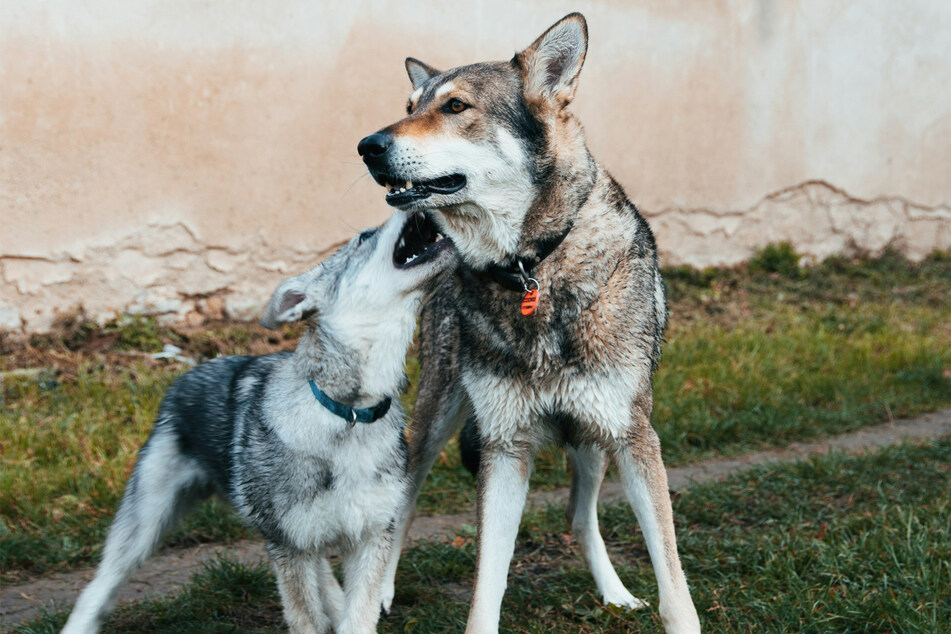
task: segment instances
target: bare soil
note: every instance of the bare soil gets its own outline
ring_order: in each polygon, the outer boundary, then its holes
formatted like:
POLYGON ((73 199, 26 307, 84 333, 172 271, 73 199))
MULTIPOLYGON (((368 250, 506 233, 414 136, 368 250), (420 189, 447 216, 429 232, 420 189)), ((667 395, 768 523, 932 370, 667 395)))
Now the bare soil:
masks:
MULTIPOLYGON (((784 448, 759 452, 728 459, 718 459, 668 469, 669 487, 675 492, 696 483, 718 480, 759 465, 780 462, 798 461, 833 451, 859 453, 902 442, 922 442, 951 435, 951 408, 910 419, 894 421, 810 443, 793 443, 784 448)), ((164 549, 148 560, 119 591, 118 602, 125 602, 143 598, 173 595, 208 561, 220 555, 250 564, 266 561, 262 541, 246 540, 230 544, 206 544, 193 548, 164 549)), ((94 569, 83 569, 34 579, 26 583, 0 588, 0 626, 14 624, 30 619, 43 607, 52 608, 72 605, 84 585, 92 579, 94 569)), ((430 539, 453 540, 465 525, 475 525, 475 509, 471 513, 416 518, 409 538, 414 541, 430 539)), ((529 500, 532 505, 564 504, 568 497, 568 489, 533 493, 529 500)), ((624 500, 623 489, 618 481, 605 481, 599 496, 602 502, 615 502, 624 500)))
POLYGON ((293 324, 271 331, 253 323, 223 319, 206 321, 199 325, 179 324, 164 326, 146 320, 125 324, 112 323, 100 326, 86 320, 81 313, 62 315, 49 333, 26 335, 0 330, 0 370, 4 374, 38 371, 45 371, 71 378, 84 363, 123 367, 138 363, 172 368, 175 360, 154 358, 155 354, 161 352, 164 344, 174 345, 183 359, 198 362, 221 355, 238 354, 266 354, 295 348, 302 329, 301 325, 293 324))

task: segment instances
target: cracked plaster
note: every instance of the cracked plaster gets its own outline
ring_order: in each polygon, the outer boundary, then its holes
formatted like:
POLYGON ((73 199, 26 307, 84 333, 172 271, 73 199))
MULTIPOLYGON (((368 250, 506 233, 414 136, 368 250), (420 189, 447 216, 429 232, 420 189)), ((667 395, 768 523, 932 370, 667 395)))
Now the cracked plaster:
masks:
MULTIPOLYGON (((205 245, 183 222, 170 225, 150 225, 109 245, 86 246, 80 258, 65 252, 45 259, 0 255, 0 327, 11 330, 42 331, 49 328, 58 313, 70 312, 82 306, 87 316, 102 323, 124 312, 156 315, 166 321, 183 321, 196 315, 255 320, 274 287, 284 278, 307 268, 336 248, 336 243, 317 253, 272 246, 258 240, 230 249, 205 245)), ((698 267, 735 265, 748 259, 756 250, 771 242, 788 241, 809 261, 818 261, 834 254, 877 255, 890 246, 918 261, 936 249, 951 249, 951 207, 928 208, 899 198, 857 199, 821 181, 812 181, 769 195, 748 210, 726 211, 668 209, 657 212, 645 211, 657 238, 663 265, 683 264, 698 267)))
POLYGON ((645 211, 657 238, 662 262, 668 265, 688 265, 698 268, 710 266, 731 266, 747 260, 759 249, 770 243, 789 241, 803 257, 806 263, 818 262, 834 254, 877 256, 890 246, 914 261, 919 261, 934 251, 951 249, 951 206, 926 207, 898 197, 883 197, 872 200, 860 200, 822 181, 809 181, 770 195, 749 209, 725 211, 670 209, 657 212, 645 211))

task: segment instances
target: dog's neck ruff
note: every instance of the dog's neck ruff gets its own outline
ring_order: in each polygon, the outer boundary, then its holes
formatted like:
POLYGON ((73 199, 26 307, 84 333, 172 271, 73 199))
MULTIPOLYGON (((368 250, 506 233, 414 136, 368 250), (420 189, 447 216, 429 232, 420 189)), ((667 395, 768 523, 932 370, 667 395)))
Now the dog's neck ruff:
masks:
POLYGON ((532 277, 534 268, 540 264, 558 248, 573 228, 573 223, 569 223, 563 232, 537 242, 535 246, 536 255, 532 258, 517 257, 511 263, 504 265, 492 264, 484 272, 505 288, 516 291, 523 291, 527 290, 528 279, 532 277))
POLYGON ((392 398, 388 397, 373 407, 361 409, 355 409, 334 400, 316 386, 313 380, 309 380, 308 383, 317 401, 332 413, 348 422, 351 426, 356 423, 373 423, 383 417, 389 410, 392 398))

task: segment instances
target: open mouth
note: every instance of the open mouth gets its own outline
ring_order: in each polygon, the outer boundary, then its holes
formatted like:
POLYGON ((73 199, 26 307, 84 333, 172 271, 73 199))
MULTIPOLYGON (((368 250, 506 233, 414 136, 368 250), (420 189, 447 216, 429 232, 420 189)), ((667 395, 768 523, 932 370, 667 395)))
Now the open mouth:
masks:
POLYGON ((404 225, 396 245, 393 256, 394 266, 399 269, 405 269, 419 265, 431 259, 440 251, 451 246, 451 241, 440 234, 436 225, 428 215, 420 211, 411 215, 404 225))
POLYGON ((453 174, 426 181, 398 180, 392 177, 381 175, 376 177, 377 182, 385 186, 387 190, 386 200, 390 205, 399 206, 413 201, 425 199, 433 194, 441 194, 445 195, 454 193, 466 186, 466 177, 460 174, 453 174))

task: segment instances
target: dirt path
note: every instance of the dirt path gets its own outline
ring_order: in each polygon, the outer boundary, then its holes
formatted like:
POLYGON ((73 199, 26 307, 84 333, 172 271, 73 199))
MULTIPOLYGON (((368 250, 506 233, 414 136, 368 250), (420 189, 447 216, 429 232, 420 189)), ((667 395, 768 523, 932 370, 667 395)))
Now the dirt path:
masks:
MULTIPOLYGON (((730 459, 716 459, 668 470, 669 485, 672 490, 682 489, 692 484, 721 479, 754 466, 772 462, 796 461, 837 450, 856 453, 906 441, 923 441, 951 435, 951 408, 912 419, 894 421, 811 443, 794 443, 784 448, 748 454, 730 459)), ((221 554, 245 563, 257 563, 265 560, 262 542, 247 540, 226 545, 210 544, 188 549, 166 549, 147 561, 119 591, 119 602, 176 593, 204 563, 221 554)), ((67 606, 72 604, 80 590, 92 577, 93 569, 84 569, 45 577, 20 585, 0 588, 0 624, 12 625, 33 617, 41 607, 67 606)), ((464 524, 475 524, 475 512, 448 516, 419 517, 411 529, 411 540, 450 536, 464 524)), ((531 493, 530 503, 537 505, 567 502, 568 489, 531 493)), ((623 500, 624 496, 620 483, 608 480, 602 487, 600 499, 606 502, 623 500)))

